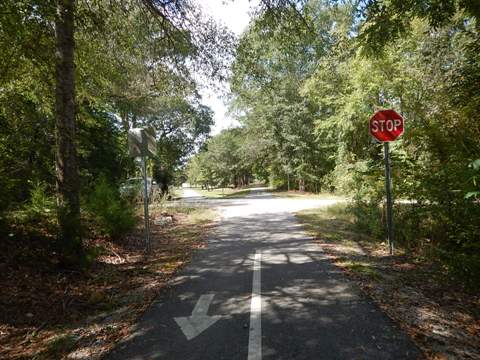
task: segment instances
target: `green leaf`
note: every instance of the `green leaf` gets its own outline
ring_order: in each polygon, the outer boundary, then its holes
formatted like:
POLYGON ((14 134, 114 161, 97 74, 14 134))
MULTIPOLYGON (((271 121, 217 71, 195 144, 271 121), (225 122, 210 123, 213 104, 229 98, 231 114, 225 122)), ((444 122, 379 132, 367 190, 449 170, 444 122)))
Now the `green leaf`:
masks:
POLYGON ((474 197, 476 197, 480 195, 480 192, 478 191, 473 191, 466 193, 466 194, 464 198, 467 199, 474 197))
POLYGON ((473 169, 476 170, 480 170, 480 159, 477 159, 475 160, 470 164, 473 169))

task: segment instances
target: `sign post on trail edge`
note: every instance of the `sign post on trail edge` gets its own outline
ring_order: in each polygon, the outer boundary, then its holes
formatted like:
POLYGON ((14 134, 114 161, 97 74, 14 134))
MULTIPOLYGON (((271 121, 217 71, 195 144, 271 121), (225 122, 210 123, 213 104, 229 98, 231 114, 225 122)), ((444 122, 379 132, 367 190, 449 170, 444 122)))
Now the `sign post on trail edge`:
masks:
POLYGON ((391 164, 389 150, 389 142, 394 141, 404 132, 404 118, 393 110, 380 110, 375 113, 370 120, 369 125, 370 134, 380 142, 383 142, 384 148, 385 172, 385 182, 387 206, 387 235, 390 255, 393 255, 394 246, 393 245, 393 230, 392 207, 391 178, 391 164))
POLYGON ((144 182, 143 193, 144 191, 144 215, 145 237, 145 243, 147 252, 150 252, 151 248, 150 240, 149 215, 148 202, 149 204, 148 194, 146 158, 148 156, 155 156, 156 143, 155 140, 155 131, 151 128, 134 128, 129 130, 128 135, 128 144, 130 156, 135 157, 140 157, 142 166, 142 174, 144 182))

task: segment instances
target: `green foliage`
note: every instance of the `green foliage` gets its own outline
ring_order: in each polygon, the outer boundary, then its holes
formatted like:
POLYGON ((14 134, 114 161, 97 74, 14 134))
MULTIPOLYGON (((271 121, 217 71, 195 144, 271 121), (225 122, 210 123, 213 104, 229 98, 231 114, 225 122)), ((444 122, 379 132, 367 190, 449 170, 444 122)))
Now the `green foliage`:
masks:
MULTIPOLYGON (((451 254, 453 272, 474 277, 475 270, 462 271, 462 265, 479 243, 479 207, 480 107, 480 38, 477 6, 474 1, 402 0, 364 2, 307 0, 296 3, 280 0, 261 2, 249 27, 239 40, 231 70, 231 113, 237 115, 241 128, 227 130, 208 140, 213 112, 201 104, 193 74, 201 71, 216 79, 226 77, 225 66, 231 58, 232 35, 204 17, 190 1, 170 2, 163 7, 154 1, 103 1, 77 2, 75 63, 78 132, 77 145, 82 193, 99 195, 89 197, 89 206, 104 232, 116 237, 131 226, 132 212, 119 198, 114 185, 137 174, 134 163, 127 155, 126 133, 130 128, 147 125, 156 128, 159 144, 152 173, 164 191, 186 173, 190 182, 205 187, 246 185, 254 178, 272 181, 275 186, 309 191, 334 190, 354 196, 357 227, 382 238, 383 163, 381 146, 373 142, 367 130, 368 119, 378 108, 393 108, 402 113, 406 121, 406 133, 392 145, 394 198, 411 200, 412 206, 396 206, 398 241, 411 251, 429 248, 429 254, 451 254), (201 150, 184 169, 185 163, 195 149, 201 150)), ((55 209, 46 194, 55 182, 55 126, 54 122, 55 34, 52 30, 56 5, 49 1, 4 1, 0 5, 0 211, 4 222, 10 215, 25 222, 46 215, 45 209, 55 209)))
POLYGON ((144 120, 147 124, 152 126, 157 130, 158 139, 157 156, 154 161, 153 176, 164 193, 168 192, 168 187, 176 182, 178 176, 182 175, 181 170, 185 163, 188 156, 197 148, 201 147, 207 139, 212 124, 213 126, 213 114, 211 110, 195 101, 189 101, 178 98, 171 99, 163 99, 159 102, 157 112, 147 116, 144 120))
POLYGON ((475 198, 476 199, 480 198, 480 159, 476 159, 476 160, 472 162, 469 166, 472 170, 473 174, 471 177, 471 180, 472 184, 475 188, 475 190, 467 192, 465 195, 465 199, 475 198))
POLYGON ((70 334, 66 334, 64 335, 60 335, 55 337, 48 345, 48 347, 45 352, 38 355, 33 360, 39 360, 49 358, 59 358, 67 354, 75 349, 78 339, 74 335, 70 334))
MULTIPOLYGON (((476 275, 475 270, 461 271, 461 261, 468 270, 476 267, 465 259, 479 243, 480 226, 479 193, 479 167, 475 161, 480 155, 480 60, 478 10, 472 3, 447 1, 415 1, 365 2, 359 7, 349 2, 311 1, 296 9, 290 8, 280 1, 259 10, 256 19, 240 39, 231 82, 233 97, 232 107, 240 116, 242 139, 240 149, 249 154, 249 168, 253 173, 272 180, 273 185, 285 188, 288 181, 299 188, 313 191, 334 190, 353 196, 354 202, 350 210, 356 220, 357 229, 384 240, 385 229, 384 202, 384 164, 382 147, 373 141, 368 132, 368 120, 377 109, 392 108, 403 114, 406 124, 405 134, 391 146, 394 199, 404 200, 395 205, 396 237, 400 246, 416 253, 439 258, 442 252, 449 253, 452 259, 462 259, 449 266, 452 272, 464 275, 466 282, 476 275)), ((227 166, 224 178, 234 170, 227 166)), ((209 149, 203 157, 208 158, 209 149)))
MULTIPOLYGON (((393 210, 394 218, 394 238, 395 246, 422 257, 430 259, 440 259, 445 263, 450 273, 473 288, 480 283, 480 258, 478 254, 480 247, 478 240, 478 227, 471 219, 480 219, 480 209, 476 206, 472 206, 465 203, 449 203, 448 206, 440 204, 401 203, 395 205, 393 210)), ((385 211, 375 202, 357 201, 347 208, 348 213, 354 216, 356 229, 361 232, 367 234, 380 241, 385 239, 385 230, 386 224, 385 211)))
POLYGON ((133 205, 121 199, 117 189, 103 174, 95 183, 93 190, 88 198, 87 207, 93 218, 94 222, 97 226, 99 231, 109 236, 114 240, 118 239, 133 229, 136 222, 133 205))
POLYGON ((242 141, 245 134, 241 129, 230 129, 224 131, 212 138, 206 143, 203 151, 191 159, 187 168, 187 174, 189 182, 194 185, 199 184, 206 188, 215 187, 224 187, 229 186, 238 187, 248 185, 252 178, 252 166, 249 161, 247 149, 243 146, 246 144, 242 141))
POLYGON ((411 23, 413 19, 418 18, 426 20, 433 29, 437 29, 448 24, 459 12, 465 14, 465 17, 480 19, 480 8, 475 1, 468 0, 464 1, 446 0, 415 0, 406 2, 402 0, 392 0, 387 2, 375 0, 365 4, 361 10, 361 14, 366 18, 361 27, 360 40, 366 51, 371 54, 377 54, 399 37, 407 35, 411 29, 411 23))
MULTIPOLYGON (((130 128, 146 125, 155 126, 159 139, 158 161, 155 165, 155 172, 166 187, 174 180, 191 152, 206 140, 212 121, 212 111, 202 104, 193 74, 203 73, 207 79, 216 79, 225 76, 225 60, 231 56, 233 35, 223 27, 202 14, 189 0, 161 5, 154 1, 127 0, 120 2, 101 0, 92 2, 75 1, 75 102, 76 118, 72 126, 76 128, 76 138, 67 140, 72 142, 78 153, 80 192, 86 199, 91 192, 95 181, 102 173, 114 184, 137 175, 134 161, 127 155, 127 132, 130 128)), ((56 178, 55 157, 58 132, 55 128, 55 23, 57 2, 38 0, 6 0, 0 2, 0 217, 3 229, 28 224, 32 219, 42 217, 39 191, 35 193, 34 205, 30 200, 31 183, 49 183, 48 194, 54 194, 56 178)), ((113 234, 115 227, 109 223, 123 216, 116 199, 108 210, 93 206, 105 231, 113 234)), ((55 214, 59 218, 73 218, 72 213, 53 208, 48 215, 51 224, 55 214)), ((51 226, 52 236, 57 233, 51 226)))
POLYGON ((476 249, 471 249, 474 251, 467 253, 453 253, 444 251, 440 251, 440 257, 447 265, 449 270, 453 275, 462 280, 474 291, 478 290, 480 283, 480 259, 479 250, 478 246, 476 249))
MULTIPOLYGON (((300 190, 318 191, 331 186, 323 179, 335 166, 336 139, 326 139, 317 132, 316 127, 317 119, 323 110, 314 97, 303 88, 323 60, 330 52, 335 53, 334 46, 339 37, 339 29, 349 30, 348 22, 354 14, 348 5, 337 8, 331 7, 324 1, 308 1, 301 10, 277 8, 261 12, 249 29, 240 40, 234 65, 231 85, 234 95, 233 105, 242 115, 239 120, 245 127, 244 152, 250 155, 250 162, 252 170, 257 177, 264 179, 273 178, 281 187, 287 187, 289 182, 300 190), (283 22, 275 21, 279 15, 283 22)), ((323 84, 315 88, 325 88, 323 84)), ((329 113, 333 110, 329 105, 329 113)))
POLYGON ((114 183, 117 184, 126 177, 129 172, 133 172, 134 168, 134 163, 127 153, 128 149, 125 133, 120 131, 118 122, 113 115, 95 108, 84 108, 79 115, 79 127, 78 136, 79 140, 78 153, 83 192, 88 192, 94 180, 99 178, 103 174, 114 183))
POLYGON ((342 266, 353 272, 370 278, 377 281, 382 279, 383 278, 381 274, 377 271, 375 269, 370 263, 365 263, 354 261, 347 260, 345 261, 340 261, 342 266))
POLYGON ((288 178, 287 180, 287 184, 282 176, 281 178, 274 176, 276 175, 272 173, 270 176, 269 183, 268 181, 269 187, 270 187, 274 189, 286 189, 288 186, 288 178))
POLYGON ((385 232, 385 225, 382 219, 384 218, 382 209, 377 202, 369 201, 365 201, 357 200, 354 204, 349 207, 348 210, 354 217, 354 223, 357 231, 370 235, 379 240, 383 239, 385 232))
POLYGON ((38 221, 46 217, 51 217, 55 215, 55 200, 52 195, 48 193, 46 184, 42 182, 34 183, 30 192, 30 199, 27 203, 24 208, 29 222, 33 222, 38 221))
POLYGON ((40 240, 46 240, 45 244, 53 245, 50 240, 51 235, 56 233, 58 226, 56 216, 56 202, 53 193, 46 183, 40 181, 35 183, 31 184, 28 200, 17 209, 6 212, 0 219, 0 226, 3 232, 22 240, 30 238, 40 240))

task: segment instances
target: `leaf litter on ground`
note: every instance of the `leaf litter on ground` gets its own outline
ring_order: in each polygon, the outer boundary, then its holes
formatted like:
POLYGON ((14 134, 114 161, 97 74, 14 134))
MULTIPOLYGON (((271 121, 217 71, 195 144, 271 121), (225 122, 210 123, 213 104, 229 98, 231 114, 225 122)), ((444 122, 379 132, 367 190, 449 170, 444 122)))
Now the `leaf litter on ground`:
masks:
POLYGON ((434 360, 473 359, 480 359, 480 297, 478 291, 472 291, 448 275, 440 264, 412 254, 407 254, 399 248, 394 256, 389 256, 387 244, 372 239, 355 231, 349 218, 336 208, 303 210, 296 215, 331 260, 345 271, 376 304, 406 332, 423 352, 426 358, 434 360))
MULTIPOLYGON (((141 226, 121 241, 114 243, 103 237, 88 240, 86 246, 97 255, 87 271, 70 271, 58 269, 55 261, 39 261, 55 255, 45 253, 40 256, 30 256, 29 252, 46 252, 44 248, 17 248, 22 242, 3 244, 1 269, 6 276, 1 278, 0 314, 0 358, 16 359, 100 359, 113 348, 116 343, 130 334, 136 321, 180 268, 186 264, 195 250, 204 247, 206 236, 213 225, 214 213, 207 209, 199 208, 185 210, 172 208, 170 214, 173 220, 169 226, 151 226, 152 253, 148 255, 144 252, 143 230, 141 226)), ((153 210, 152 219, 157 215, 153 210)))

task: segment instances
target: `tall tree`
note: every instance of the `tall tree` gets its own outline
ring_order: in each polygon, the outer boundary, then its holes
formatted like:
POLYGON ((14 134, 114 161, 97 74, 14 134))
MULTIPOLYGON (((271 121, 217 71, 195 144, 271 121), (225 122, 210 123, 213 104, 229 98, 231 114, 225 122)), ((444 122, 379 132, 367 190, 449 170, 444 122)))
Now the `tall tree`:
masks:
POLYGON ((76 257, 82 257, 82 250, 79 191, 79 177, 77 155, 75 143, 76 139, 76 126, 75 115, 76 111, 75 92, 75 72, 74 55, 75 41, 74 37, 75 21, 75 0, 59 0, 57 4, 57 12, 55 20, 56 52, 56 93, 55 111, 57 148, 56 149, 56 171, 59 235, 64 252, 64 257, 67 262, 75 262, 76 257))
MULTIPOLYGON (((144 85, 137 88, 141 93, 135 98, 141 100, 141 106, 159 96, 162 85, 157 83, 159 75, 168 74, 164 77, 188 77, 187 62, 198 69, 216 74, 222 72, 223 61, 215 56, 215 52, 228 53, 228 46, 222 46, 224 40, 227 44, 230 40, 229 32, 222 32, 216 24, 209 19, 205 19, 191 1, 147 1, 130 1, 120 4, 100 1, 96 3, 81 2, 77 9, 75 0, 59 0, 56 4, 55 30, 56 46, 56 104, 55 108, 56 130, 56 167, 59 231, 59 239, 65 252, 65 259, 69 262, 82 255, 79 194, 80 187, 76 145, 76 125, 75 112, 78 105, 75 100, 75 20, 82 26, 82 31, 95 33, 104 22, 102 16, 111 17, 123 12, 125 16, 137 17, 143 24, 134 28, 142 32, 139 36, 142 40, 139 49, 131 44, 131 39, 116 35, 123 47, 125 39, 131 51, 127 51, 134 59, 134 68, 133 81, 144 85), (76 19, 75 10, 82 10, 82 14, 76 19)), ((128 123, 128 111, 121 111, 127 114, 124 123, 128 123)), ((111 39, 107 39, 107 47, 111 47, 111 39)), ((92 101, 82 94, 83 101, 92 101)), ((87 78, 86 83, 96 82, 87 78)), ((136 115, 140 111, 133 111, 134 119, 136 115)), ((114 71, 114 77, 118 75, 118 71, 114 71)), ((81 90, 89 89, 88 85, 81 90)))

